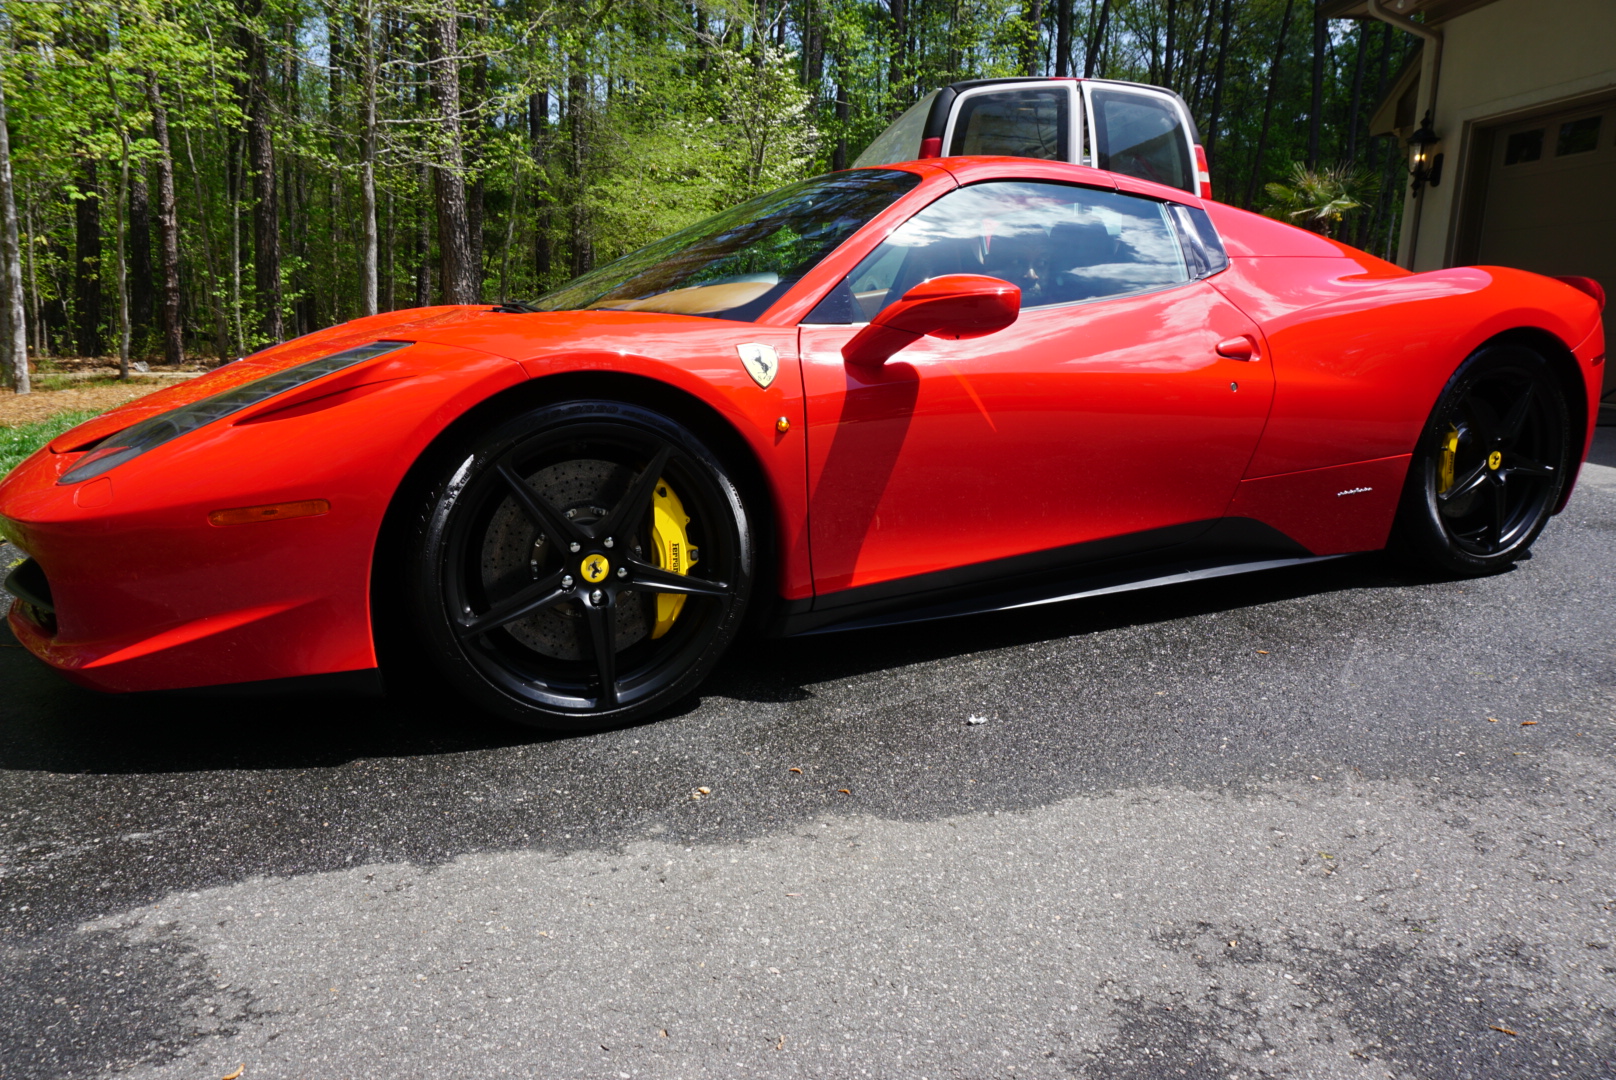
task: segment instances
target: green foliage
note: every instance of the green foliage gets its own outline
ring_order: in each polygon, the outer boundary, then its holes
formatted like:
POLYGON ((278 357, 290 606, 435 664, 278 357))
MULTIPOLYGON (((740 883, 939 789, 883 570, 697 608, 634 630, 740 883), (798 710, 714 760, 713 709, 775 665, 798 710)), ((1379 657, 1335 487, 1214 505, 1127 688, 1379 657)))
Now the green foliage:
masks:
POLYGON ((0 425, 0 478, 8 473, 30 455, 62 433, 98 415, 98 410, 61 413, 42 421, 14 426, 0 425))
MULTIPOLYGON (((262 55, 274 165, 280 301, 286 337, 362 314, 363 174, 374 172, 380 306, 387 310, 440 299, 437 179, 453 167, 466 182, 483 298, 528 298, 747 198, 851 161, 894 117, 930 89, 954 81, 1056 71, 1056 3, 1021 0, 769 0, 472 0, 452 6, 420 0, 77 0, 46 3, 5 0, 2 71, 10 113, 31 333, 51 351, 74 351, 76 323, 97 305, 106 341, 116 320, 116 230, 122 224, 137 356, 159 342, 155 298, 142 301, 138 259, 158 259, 156 144, 147 90, 157 84, 168 109, 187 350, 230 357, 269 343, 262 326, 271 298, 257 294, 256 202, 248 140, 252 55, 262 55), (461 84, 457 125, 446 124, 434 85, 451 66, 461 84), (434 26, 456 9, 459 45, 449 61, 435 51, 434 26), (99 233, 82 237, 80 207, 99 209, 99 233), (135 217, 135 189, 145 187, 147 218, 135 217), (119 196, 126 161, 132 185, 119 196)), ((1393 234, 1403 185, 1398 153, 1366 136, 1367 116, 1409 52, 1410 35, 1346 21, 1330 22, 1323 59, 1317 161, 1345 161, 1344 201, 1315 198, 1291 170, 1309 158, 1313 5, 1303 0, 1232 0, 1227 49, 1220 49, 1223 0, 1074 1, 1067 71, 1098 76, 1168 85, 1188 101, 1209 150, 1216 196, 1243 206, 1277 183, 1290 193, 1268 198, 1276 212, 1329 229, 1380 252, 1393 234), (1261 121, 1271 84, 1275 102, 1266 132, 1261 121)))
POLYGON ((1262 210, 1265 214, 1333 237, 1345 216, 1363 207, 1363 193, 1371 188, 1372 178, 1363 170, 1343 165, 1335 165, 1313 170, 1296 163, 1287 183, 1272 182, 1264 186, 1269 200, 1262 210))

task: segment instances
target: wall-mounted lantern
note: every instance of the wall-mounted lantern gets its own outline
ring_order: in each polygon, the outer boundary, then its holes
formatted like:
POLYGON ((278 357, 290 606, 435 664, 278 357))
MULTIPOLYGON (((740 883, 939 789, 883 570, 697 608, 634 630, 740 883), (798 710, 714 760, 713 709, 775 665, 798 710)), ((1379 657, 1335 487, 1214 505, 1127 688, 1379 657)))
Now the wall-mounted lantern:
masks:
POLYGON ((1440 137, 1433 129, 1431 112, 1427 111, 1419 126, 1408 139, 1410 154, 1409 170, 1412 180, 1412 194, 1417 197, 1425 185, 1437 186, 1440 182, 1444 154, 1434 152, 1440 142, 1440 137))

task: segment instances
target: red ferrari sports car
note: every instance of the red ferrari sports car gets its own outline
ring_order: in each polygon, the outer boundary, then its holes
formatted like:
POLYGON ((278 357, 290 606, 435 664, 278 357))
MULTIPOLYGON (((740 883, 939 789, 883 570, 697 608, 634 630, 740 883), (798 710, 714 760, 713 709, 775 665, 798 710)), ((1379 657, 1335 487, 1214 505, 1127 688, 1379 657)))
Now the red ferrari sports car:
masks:
POLYGON ((1493 267, 1413 274, 1325 238, 1171 188, 1075 164, 960 156, 824 175, 760 197, 587 274, 531 304, 420 309, 366 318, 285 343, 98 417, 55 440, 0 482, 0 527, 30 558, 9 576, 10 626, 26 648, 76 682, 105 691, 161 690, 294 679, 375 680, 382 636, 497 714, 559 730, 622 723, 690 694, 738 633, 800 634, 992 610, 1397 547, 1449 574, 1485 574, 1518 560, 1569 495, 1591 435, 1604 357, 1599 286, 1493 267))

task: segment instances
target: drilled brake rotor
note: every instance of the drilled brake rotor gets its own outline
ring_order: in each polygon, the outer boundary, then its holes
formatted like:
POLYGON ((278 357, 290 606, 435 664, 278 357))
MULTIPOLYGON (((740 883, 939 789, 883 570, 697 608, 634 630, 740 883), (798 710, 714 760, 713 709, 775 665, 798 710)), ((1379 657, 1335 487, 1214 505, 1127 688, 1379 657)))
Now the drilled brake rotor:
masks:
MULTIPOLYGON (((493 514, 483 538, 481 557, 481 581, 488 597, 495 602, 562 566, 564 553, 557 553, 511 498, 505 498, 493 514)), ((635 474, 628 467, 601 460, 584 459, 561 462, 527 475, 527 482, 552 505, 582 525, 604 518, 613 504, 622 494, 635 474)), ((505 630, 521 644, 542 655, 568 661, 584 660, 584 623, 577 605, 568 601, 506 626, 505 630)), ((616 614, 615 645, 619 652, 646 638, 651 629, 641 594, 623 590, 613 606, 616 614)), ((629 543, 636 558, 643 558, 642 542, 637 536, 629 543)))

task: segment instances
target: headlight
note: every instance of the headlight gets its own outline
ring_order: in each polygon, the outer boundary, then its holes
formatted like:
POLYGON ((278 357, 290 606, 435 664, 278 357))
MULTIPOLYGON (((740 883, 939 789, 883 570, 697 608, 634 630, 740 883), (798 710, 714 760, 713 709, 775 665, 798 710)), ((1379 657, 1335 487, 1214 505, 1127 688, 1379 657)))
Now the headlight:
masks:
POLYGON ((377 341, 288 368, 145 420, 98 442, 86 455, 60 477, 58 484, 71 484, 93 478, 159 445, 282 393, 322 377, 407 346, 413 342, 377 341))

